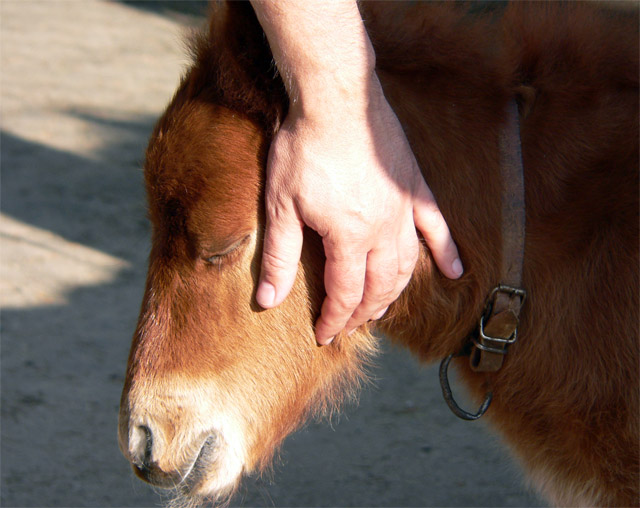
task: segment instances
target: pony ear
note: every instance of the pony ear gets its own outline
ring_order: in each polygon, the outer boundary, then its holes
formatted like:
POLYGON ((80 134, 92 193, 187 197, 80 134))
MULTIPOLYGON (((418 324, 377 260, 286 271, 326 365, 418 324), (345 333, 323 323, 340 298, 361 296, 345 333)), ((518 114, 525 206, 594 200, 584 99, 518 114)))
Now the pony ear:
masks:
POLYGON ((262 125, 268 135, 275 131, 288 110, 288 97, 276 66, 266 37, 249 2, 214 2, 211 7, 209 29, 207 33, 197 33, 192 36, 189 45, 194 64, 188 77, 189 95, 207 100, 245 114, 262 125))

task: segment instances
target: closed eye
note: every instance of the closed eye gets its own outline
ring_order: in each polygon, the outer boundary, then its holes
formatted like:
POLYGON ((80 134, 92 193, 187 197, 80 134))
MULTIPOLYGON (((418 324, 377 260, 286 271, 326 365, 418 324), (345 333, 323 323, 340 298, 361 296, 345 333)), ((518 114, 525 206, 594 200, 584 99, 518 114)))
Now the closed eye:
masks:
POLYGON ((203 259, 209 264, 216 266, 220 266, 226 262, 231 260, 239 251, 242 246, 246 244, 250 237, 250 235, 247 235, 240 240, 232 244, 228 247, 222 251, 214 254, 208 254, 203 255, 203 259))

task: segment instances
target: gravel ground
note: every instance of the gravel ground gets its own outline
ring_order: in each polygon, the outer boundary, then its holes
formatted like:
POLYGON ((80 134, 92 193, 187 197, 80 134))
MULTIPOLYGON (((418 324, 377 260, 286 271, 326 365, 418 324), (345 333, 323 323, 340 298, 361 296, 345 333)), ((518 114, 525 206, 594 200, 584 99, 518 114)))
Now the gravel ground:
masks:
MULTIPOLYGON (((154 121, 171 96, 186 62, 181 39, 202 3, 1 0, 0 5, 1 63, 1 187, 0 254, 2 424, 1 431, 1 506, 159 506, 163 497, 135 478, 118 450, 116 435, 118 404, 129 346, 141 298, 149 243, 140 166, 146 141, 154 121)), ((271 476, 248 480, 234 503, 246 506, 541 506, 540 500, 526 490, 516 467, 502 446, 481 424, 460 422, 449 412, 440 396, 435 368, 423 368, 404 351, 387 348, 374 373, 377 384, 363 393, 360 404, 332 423, 312 424, 289 439, 271 476)))

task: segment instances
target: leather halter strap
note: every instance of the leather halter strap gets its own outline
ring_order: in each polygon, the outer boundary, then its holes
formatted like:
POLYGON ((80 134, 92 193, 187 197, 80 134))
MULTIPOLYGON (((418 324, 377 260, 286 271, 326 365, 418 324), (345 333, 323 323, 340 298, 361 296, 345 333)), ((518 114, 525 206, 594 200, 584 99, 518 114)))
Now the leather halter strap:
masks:
POLYGON ((473 370, 479 372, 495 372, 501 368, 508 346, 516 341, 520 310, 527 293, 521 288, 524 256, 525 234, 525 211, 524 178, 521 150, 518 107, 515 100, 510 100, 507 106, 506 123, 499 135, 499 146, 502 187, 502 255, 501 282, 491 291, 477 329, 471 336, 469 341, 458 354, 444 358, 440 366, 439 377, 444 399, 455 415, 466 420, 475 420, 481 417, 489 407, 493 394, 488 391, 482 404, 475 414, 467 412, 456 403, 448 381, 448 368, 452 357, 470 355, 470 365, 473 370))
POLYGON ((520 309, 524 302, 525 292, 521 290, 525 239, 525 210, 524 175, 522 163, 518 107, 515 100, 511 100, 507 106, 506 123, 499 136, 499 146, 502 187, 502 262, 500 283, 489 296, 485 313, 481 318, 477 335, 473 340, 474 344, 470 357, 470 364, 472 369, 479 372, 494 372, 500 369, 508 346, 517 339, 517 331, 520 309))

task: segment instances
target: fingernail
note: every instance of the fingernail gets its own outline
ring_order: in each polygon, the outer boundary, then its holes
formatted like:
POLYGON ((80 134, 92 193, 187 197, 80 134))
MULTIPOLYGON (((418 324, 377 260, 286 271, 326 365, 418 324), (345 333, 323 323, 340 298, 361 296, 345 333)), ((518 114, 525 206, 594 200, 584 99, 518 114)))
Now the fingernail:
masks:
POLYGON ((266 308, 273 306, 275 299, 275 288, 272 284, 262 281, 259 286, 256 293, 256 299, 259 305, 266 308))
POLYGON ((459 258, 452 263, 452 270, 456 277, 460 277, 463 273, 464 270, 461 262, 459 258))
POLYGON ((388 306, 386 307, 373 316, 372 320, 377 320, 383 317, 387 310, 388 310, 388 306))
POLYGON ((334 340, 335 336, 327 339, 321 339, 323 340, 317 339, 317 341, 318 345, 323 346, 329 345, 333 340, 334 340))

